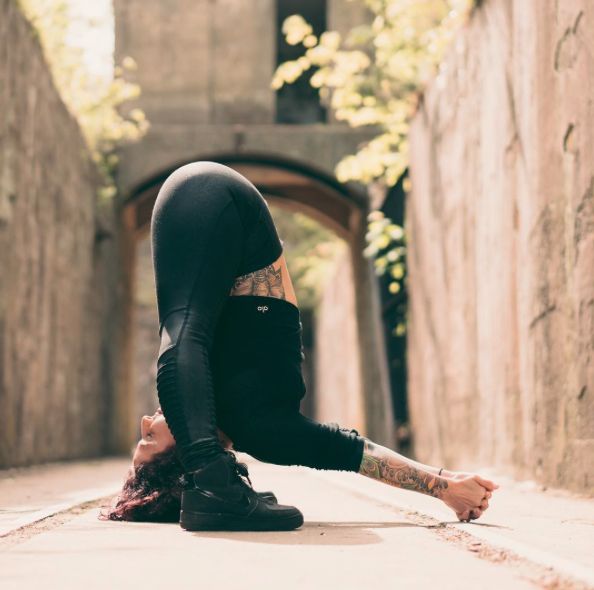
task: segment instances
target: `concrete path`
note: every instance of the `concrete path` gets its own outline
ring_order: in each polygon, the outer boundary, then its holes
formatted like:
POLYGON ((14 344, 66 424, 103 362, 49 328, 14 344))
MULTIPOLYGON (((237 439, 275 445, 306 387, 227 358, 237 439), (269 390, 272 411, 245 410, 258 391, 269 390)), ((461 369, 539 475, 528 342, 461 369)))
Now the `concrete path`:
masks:
MULTIPOLYGON (((89 487, 88 474, 95 471, 93 482, 117 489, 125 475, 127 460, 111 460, 92 464, 62 464, 47 471, 46 504, 65 507, 65 495, 79 503, 42 520, 5 534, 0 540, 0 589, 5 590, 36 588, 77 589, 147 587, 239 589, 297 588, 366 589, 391 587, 420 588, 436 585, 451 589, 594 588, 594 565, 588 557, 594 546, 594 501, 556 493, 544 493, 498 478, 503 488, 496 493, 486 514, 476 523, 459 523, 452 512, 433 498, 385 486, 357 475, 264 465, 248 459, 251 477, 257 490, 274 489, 281 502, 299 505, 307 521, 300 530, 281 533, 188 533, 175 524, 99 522, 97 495, 100 486, 89 487)), ((41 508, 40 492, 31 492, 32 483, 44 481, 24 473, 13 477, 11 502, 5 515, 19 510, 17 490, 23 482, 24 506, 41 508)), ((0 475, 0 503, 4 507, 8 483, 0 475)))
POLYGON ((540 486, 532 482, 518 482, 486 470, 480 473, 492 479, 501 486, 495 493, 488 509, 481 518, 470 523, 461 523, 447 506, 430 497, 384 486, 374 481, 353 474, 319 473, 339 486, 346 487, 356 493, 363 493, 376 500, 395 504, 409 513, 420 513, 436 522, 446 523, 449 529, 470 534, 488 545, 505 549, 534 563, 553 568, 557 572, 573 577, 577 577, 594 588, 594 498, 579 497, 563 490, 548 489, 544 493, 540 486))
POLYGON ((0 471, 0 538, 12 531, 78 505, 113 494, 125 478, 129 460, 124 458, 113 458, 71 462, 59 462, 27 468, 16 468, 0 471))

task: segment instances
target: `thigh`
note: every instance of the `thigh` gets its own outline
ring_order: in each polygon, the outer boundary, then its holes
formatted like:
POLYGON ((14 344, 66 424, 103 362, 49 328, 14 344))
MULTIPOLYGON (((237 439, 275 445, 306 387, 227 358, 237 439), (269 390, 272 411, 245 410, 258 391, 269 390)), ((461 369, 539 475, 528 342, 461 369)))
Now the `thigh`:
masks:
POLYGON ((176 311, 187 311, 196 321, 208 323, 228 294, 241 265, 244 237, 244 224, 225 177, 197 164, 181 167, 167 179, 160 191, 154 206, 151 222, 151 242, 160 332, 167 316, 176 311))
MULTIPOLYGON (((235 170, 216 162, 200 161, 183 166, 170 175, 163 185, 156 200, 151 221, 151 238, 160 326, 168 313, 185 307, 192 296, 197 274, 201 271, 201 265, 220 266, 223 254, 228 255, 234 278, 253 273, 260 269, 275 265, 285 285, 291 282, 284 261, 282 245, 265 199, 253 184, 235 170), (226 219, 218 219, 229 203, 235 204, 235 219, 227 212, 226 219), (220 220, 220 228, 215 226, 220 220)), ((225 291, 228 296, 233 286, 232 282, 225 291)), ((211 288, 206 282, 205 289, 211 288)))

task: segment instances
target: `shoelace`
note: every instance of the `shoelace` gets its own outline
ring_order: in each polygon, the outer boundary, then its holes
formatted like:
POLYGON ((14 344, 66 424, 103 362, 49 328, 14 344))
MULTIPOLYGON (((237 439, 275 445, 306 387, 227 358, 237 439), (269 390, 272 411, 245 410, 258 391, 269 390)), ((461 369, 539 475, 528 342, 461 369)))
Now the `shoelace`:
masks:
POLYGON ((253 485, 249 476, 248 468, 246 464, 238 461, 234 453, 230 451, 225 451, 232 460, 235 469, 239 476, 240 476, 248 480, 247 481, 241 480, 247 487, 249 481, 249 486, 253 491, 253 485))

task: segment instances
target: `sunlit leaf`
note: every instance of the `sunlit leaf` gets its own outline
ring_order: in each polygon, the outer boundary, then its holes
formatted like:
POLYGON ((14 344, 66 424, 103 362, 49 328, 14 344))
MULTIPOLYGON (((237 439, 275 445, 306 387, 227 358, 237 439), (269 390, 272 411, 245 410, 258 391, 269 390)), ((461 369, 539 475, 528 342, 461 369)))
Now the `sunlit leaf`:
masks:
POLYGON ((401 289, 400 284, 396 282, 391 282, 389 285, 389 292, 393 294, 397 294, 401 289))
POLYGON ((137 64, 131 56, 125 56, 120 64, 115 64, 113 79, 105 79, 90 73, 85 65, 81 49, 70 44, 68 35, 70 22, 69 5, 65 0, 20 0, 20 6, 37 31, 56 86, 64 102, 79 124, 89 149, 91 157, 103 177, 104 186, 97 192, 99 200, 112 198, 116 191, 114 177, 117 161, 114 151, 122 143, 139 140, 148 130, 149 123, 141 109, 132 109, 127 117, 120 106, 140 95, 140 87, 125 80, 124 75, 137 69, 137 64))

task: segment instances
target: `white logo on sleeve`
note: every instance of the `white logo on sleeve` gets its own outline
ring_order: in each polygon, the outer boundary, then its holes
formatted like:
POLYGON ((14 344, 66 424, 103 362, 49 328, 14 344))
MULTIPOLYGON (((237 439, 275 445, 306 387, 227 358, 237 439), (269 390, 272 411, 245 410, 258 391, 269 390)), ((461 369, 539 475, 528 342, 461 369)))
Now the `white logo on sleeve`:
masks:
POLYGON ((264 305, 265 306, 258 306, 257 309, 260 312, 264 313, 268 311, 269 310, 268 306, 264 305))

